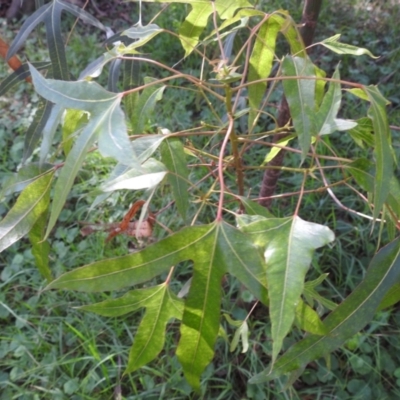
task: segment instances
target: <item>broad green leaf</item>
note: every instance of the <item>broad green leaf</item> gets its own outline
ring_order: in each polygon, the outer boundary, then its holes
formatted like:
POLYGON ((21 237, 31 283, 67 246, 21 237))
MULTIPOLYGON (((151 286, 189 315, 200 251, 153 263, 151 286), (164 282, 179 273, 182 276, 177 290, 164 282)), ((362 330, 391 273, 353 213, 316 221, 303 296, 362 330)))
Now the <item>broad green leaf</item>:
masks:
POLYGON ((270 367, 250 380, 250 384, 257 384, 277 378, 289 372, 304 368, 308 363, 332 352, 366 326, 372 319, 380 303, 392 286, 398 282, 400 277, 400 239, 397 239, 381 249, 372 259, 364 279, 350 295, 323 321, 328 330, 327 334, 323 336, 310 335, 294 345, 281 357, 270 367))
MULTIPOLYGON (((330 82, 328 90, 324 97, 321 105, 316 115, 316 127, 315 132, 320 135, 328 134, 332 133, 337 130, 337 126, 335 120, 340 107, 341 101, 341 86, 339 82, 330 82)), ((337 67, 332 77, 333 79, 340 80, 340 75, 339 70, 337 67)))
MULTIPOLYGON (((271 323, 271 334, 273 342, 272 362, 274 362, 282 347, 283 340, 291 329, 295 317, 296 311, 304 286, 305 276, 309 268, 314 250, 325 245, 334 240, 334 234, 328 227, 305 221, 297 217, 289 218, 273 218, 261 220, 241 226, 241 230, 251 235, 255 243, 263 249, 265 261, 267 265, 266 273, 268 284, 269 303, 271 323)), ((239 215, 238 219, 240 227, 240 221, 243 217, 239 215)))
POLYGON ((298 76, 298 79, 283 80, 283 85, 284 91, 289 107, 294 127, 299 139, 299 143, 302 151, 302 162, 305 159, 311 144, 311 136, 315 134, 315 126, 314 122, 315 118, 315 80, 312 79, 302 80, 300 76, 315 76, 315 72, 313 64, 307 58, 293 57, 288 56, 284 58, 282 66, 284 76, 298 76))
POLYGON ((266 287, 265 266, 260 252, 247 235, 224 223, 215 223, 210 225, 189 227, 138 252, 119 258, 97 262, 64 274, 50 284, 48 288, 59 288, 86 291, 108 291, 145 282, 160 274, 182 261, 190 260, 194 262, 193 278, 186 302, 181 328, 181 336, 177 353, 187 379, 194 388, 198 388, 200 375, 214 355, 214 346, 219 330, 219 325, 221 290, 220 286, 223 275, 227 273, 232 274, 252 292, 265 305, 268 301, 266 287))
POLYGON ((166 135, 152 134, 153 135, 148 135, 135 139, 132 143, 132 147, 139 161, 143 163, 148 160, 151 156, 158 148, 161 144, 167 137, 166 135))
POLYGON ((368 116, 371 118, 374 130, 375 144, 374 152, 376 163, 376 169, 374 185, 374 205, 373 214, 374 218, 378 217, 381 211, 390 189, 389 185, 393 174, 393 159, 390 147, 390 137, 391 133, 389 127, 386 110, 386 106, 388 102, 379 91, 377 87, 371 86, 363 87, 369 98, 371 105, 368 112, 368 116))
POLYGON ((79 126, 88 122, 87 114, 81 110, 71 109, 67 109, 64 113, 62 123, 62 128, 63 148, 65 156, 68 156, 73 144, 74 134, 77 130, 79 126))
POLYGON ((84 110, 93 113, 102 111, 121 97, 121 94, 109 92, 95 82, 84 81, 74 82, 65 82, 60 80, 46 79, 30 64, 30 69, 36 91, 43 97, 54 103, 59 104, 66 108, 84 110))
POLYGON ((323 323, 320 319, 316 311, 314 311, 311 307, 306 304, 300 299, 296 309, 295 316, 295 321, 297 326, 304 331, 318 335, 323 335, 327 333, 327 329, 323 323))
POLYGON ((188 207, 189 207, 188 184, 188 176, 189 174, 186 161, 186 157, 184 152, 184 148, 181 142, 178 138, 170 138, 165 140, 161 148, 161 154, 162 160, 169 172, 167 179, 171 187, 174 200, 179 213, 184 221, 186 220, 188 207))
POLYGON ((133 372, 156 358, 164 346, 165 336, 165 329, 168 321, 174 318, 180 320, 182 319, 184 302, 173 293, 165 283, 158 286, 131 291, 119 298, 103 301, 103 302, 81 307, 80 309, 97 313, 104 316, 119 316, 143 308, 147 309, 135 335, 133 346, 131 348, 127 367, 125 373, 133 372))
POLYGON ((123 189, 137 190, 151 188, 159 184, 165 176, 167 172, 165 167, 162 163, 155 159, 150 158, 139 168, 136 167, 128 169, 127 171, 113 179, 106 182, 101 186, 101 190, 105 191, 105 192, 123 189))
MULTIPOLYGON (((261 26, 256 36, 256 38, 250 58, 249 63, 248 81, 249 83, 260 79, 267 78, 270 74, 275 55, 275 49, 276 39, 279 32, 284 21, 284 19, 278 15, 271 14, 261 26)), ((251 108, 249 119, 248 126, 252 127, 254 121, 261 103, 266 91, 267 83, 265 82, 259 82, 256 84, 250 85, 248 88, 249 104, 251 108)))
POLYGON ((45 128, 47 122, 51 114, 51 111, 53 107, 53 104, 46 100, 41 98, 38 105, 35 115, 32 122, 29 127, 25 135, 24 147, 23 162, 25 162, 32 154, 45 128))
MULTIPOLYGON (((2 80, 0 84, 0 96, 2 96, 10 89, 20 83, 28 77, 30 76, 29 64, 25 63, 19 68, 15 71, 2 80)), ((38 70, 51 68, 51 63, 47 61, 42 62, 36 62, 32 63, 38 70)))
POLYGON ((373 58, 378 58, 373 55, 369 50, 355 46, 339 42, 341 34, 337 34, 320 42, 323 46, 338 54, 349 54, 358 56, 363 55, 367 55, 373 58))
POLYGON ((90 130, 99 135, 99 148, 101 153, 105 156, 110 156, 129 164, 135 164, 136 160, 128 138, 126 126, 123 113, 119 106, 121 96, 107 91, 100 86, 93 82, 67 82, 52 80, 47 80, 34 70, 32 73, 36 90, 46 98, 67 108, 85 110, 91 112, 91 117, 85 131, 90 130))
MULTIPOLYGON (((144 126, 151 114, 154 110, 156 103, 162 99, 163 93, 165 89, 165 85, 153 85, 144 89, 137 100, 132 114, 129 116, 133 130, 133 134, 143 134, 144 126)), ((145 84, 150 83, 154 81, 152 78, 145 78, 145 84)))
MULTIPOLYGON (((33 226, 29 233, 29 239, 32 246, 32 253, 35 259, 36 266, 43 277, 50 283, 53 279, 51 271, 49 264, 50 244, 47 240, 43 240, 45 233, 47 221, 47 208, 46 211, 41 214, 33 226)), ((47 200, 46 208, 49 204, 49 195, 46 200, 47 200)))
POLYGON ((7 248, 27 234, 34 225, 42 213, 44 213, 48 206, 49 196, 53 174, 53 172, 43 174, 31 183, 22 191, 15 204, 7 214, 0 222, 0 252, 7 248))

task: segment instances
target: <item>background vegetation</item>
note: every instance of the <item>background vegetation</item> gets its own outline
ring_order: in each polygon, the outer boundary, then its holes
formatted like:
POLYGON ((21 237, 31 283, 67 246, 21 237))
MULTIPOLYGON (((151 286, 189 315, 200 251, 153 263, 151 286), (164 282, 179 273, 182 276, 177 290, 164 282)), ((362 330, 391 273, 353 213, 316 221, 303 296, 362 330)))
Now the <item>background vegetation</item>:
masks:
MULTIPOLYGON (((27 241, 20 241, 0 255, 0 399, 99 399, 118 398, 119 394, 128 399, 192 399, 190 387, 183 378, 180 366, 172 352, 178 338, 171 334, 165 349, 157 360, 122 379, 121 375, 126 363, 128 351, 137 326, 136 315, 130 320, 100 317, 94 314, 74 310, 73 306, 101 300, 103 296, 61 292, 41 292, 45 284, 37 269, 27 241)), ((250 347, 248 353, 229 352, 229 344, 219 338, 217 355, 203 376, 201 397, 209 399, 386 399, 398 399, 400 395, 400 309, 396 306, 391 309, 379 312, 371 324, 331 357, 331 366, 322 361, 312 363, 294 386, 281 393, 279 385, 260 386, 247 384, 249 377, 264 369, 267 362, 260 356, 263 346, 268 346, 269 322, 262 309, 256 310, 250 326, 250 347)), ((343 42, 367 48, 381 57, 377 60, 341 56, 341 78, 368 84, 379 83, 383 95, 390 100, 390 125, 400 126, 399 79, 396 72, 400 66, 399 27, 400 7, 395 4, 361 1, 349 2, 334 1, 324 4, 317 29, 317 40, 341 33, 343 42)), ((371 237, 369 222, 338 209, 321 196, 311 195, 307 197, 308 207, 303 208, 303 219, 326 221, 336 234, 335 246, 341 250, 333 256, 329 249, 322 249, 314 259, 315 271, 330 273, 323 286, 326 293, 338 303, 360 282, 377 245, 376 231, 371 237)), ((111 167, 92 155, 87 161, 52 236, 52 265, 55 275, 106 256, 124 254, 130 245, 128 239, 119 236, 112 244, 104 245, 104 232, 82 238, 78 221, 88 218, 88 210, 95 195, 82 198, 82 193, 95 188, 111 167), (88 176, 88 171, 94 168, 97 174, 88 176)), ((0 118, 0 185, 16 169, 22 157, 24 134, 39 100, 28 83, 21 86, 0 99, 2 110, 0 118)), ((101 38, 87 26, 79 23, 70 38, 68 48, 71 73, 78 75, 82 67, 102 53, 101 38)), ((189 128, 192 114, 204 112, 196 106, 196 98, 189 91, 185 97, 170 90, 171 99, 157 110, 157 118, 163 118, 167 125, 177 129, 189 128)), ((247 314, 249 292, 228 280, 223 284, 226 295, 222 309, 237 319, 243 319, 247 314)), ((90 212, 89 220, 106 222, 120 220, 126 211, 119 206, 132 202, 129 194, 112 196, 103 206, 90 212)), ((178 41, 163 42, 167 37, 160 36, 154 41, 153 56, 162 62, 165 57, 181 58, 184 54, 178 41)), ((137 20, 136 7, 130 4, 120 8, 112 18, 101 17, 102 22, 115 28, 127 27, 137 20)), ((37 31, 28 40, 24 50, 29 61, 41 61, 47 58, 43 41, 44 35, 37 31)), ((340 58, 319 48, 311 55, 324 70, 332 72, 340 58)), ((173 5, 156 22, 161 26, 170 26, 184 17, 181 7, 173 5)), ((287 8, 294 17, 302 14, 296 0, 265 2, 263 8, 287 8)), ((295 206, 289 197, 273 203, 273 213, 278 216, 286 216, 295 206)), ((21 23, 0 20, 3 38, 11 42, 21 23)), ((352 101, 342 107, 343 118, 362 115, 361 105, 352 101)), ((290 192, 294 183, 292 175, 283 175, 277 193, 290 192)), ((347 207, 359 208, 352 192, 342 188, 341 198, 347 207)), ((171 227, 178 223, 173 214, 167 212, 160 215, 160 222, 171 227)), ((348 139, 338 133, 331 139, 336 146, 351 147, 348 139)), ((179 68, 191 70, 200 66, 194 61, 184 61, 179 68)), ((0 79, 8 74, 7 67, 3 62, 0 66, 0 79)), ((393 128, 394 146, 398 151, 398 130, 393 128)), ((230 336, 235 329, 227 321, 224 326, 230 336)), ((298 339, 294 336, 284 342, 285 349, 298 339)), ((7 212, 7 203, 0 203, 0 216, 7 212)), ((255 174, 250 183, 259 186, 260 176, 255 174)), ((64 23, 68 30, 74 19, 68 17, 64 23)), ((147 4, 146 12, 153 16, 152 7, 147 4)), ((186 272, 182 268, 182 282, 186 272)), ((264 157, 255 153, 251 157, 264 157)))

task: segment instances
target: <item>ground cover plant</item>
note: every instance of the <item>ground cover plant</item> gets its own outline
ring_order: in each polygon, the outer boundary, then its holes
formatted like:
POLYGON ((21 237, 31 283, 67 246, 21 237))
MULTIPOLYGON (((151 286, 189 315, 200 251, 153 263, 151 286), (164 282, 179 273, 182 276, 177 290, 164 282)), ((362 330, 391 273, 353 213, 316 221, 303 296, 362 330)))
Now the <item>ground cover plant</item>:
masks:
MULTIPOLYGON (((55 320, 69 328, 72 338, 59 344, 76 353, 77 339, 98 364, 90 369, 83 356, 70 369, 57 356, 50 357, 56 376, 63 376, 63 389, 50 389, 46 379, 32 388, 54 397, 84 393, 89 398, 102 398, 113 385, 132 397, 153 395, 161 399, 166 390, 176 390, 175 396, 189 397, 193 387, 209 398, 238 398, 244 392, 248 398, 264 398, 268 389, 274 397, 286 385, 282 375, 290 373, 289 383, 294 383, 305 366, 341 346, 353 370, 371 374, 371 347, 365 335, 353 336, 370 322, 375 311, 398 302, 397 254, 398 184, 393 172, 394 151, 386 113, 387 102, 376 87, 340 79, 340 67, 335 66, 328 77, 311 61, 304 48, 300 32, 288 13, 280 11, 265 13, 243 0, 225 8, 225 2, 198 2, 174 33, 169 25, 141 22, 107 40, 108 52, 72 77, 60 32, 51 28, 64 9, 110 34, 109 30, 92 16, 60 0, 44 4, 23 26, 11 45, 9 56, 17 51, 36 22, 45 22, 50 62, 25 66, 3 82, 4 93, 19 78, 31 77, 40 103, 32 126, 13 151, 23 159, 6 155, 11 169, 21 162, 20 170, 2 185, 10 209, 0 224, 2 249, 25 244, 17 241, 28 233, 32 249, 8 259, 2 278, 6 285, 23 271, 23 262, 35 263, 52 288, 72 289, 90 293, 104 290, 106 294, 80 297, 79 305, 87 303, 82 309, 113 317, 144 308, 138 329, 126 326, 127 318, 112 319, 126 325, 103 328, 117 338, 129 334, 106 358, 99 357, 98 343, 84 326, 75 327, 83 310, 64 309, 55 320), (293 154, 283 167, 276 198, 282 199, 271 211, 260 206, 258 191, 264 170, 273 170, 270 163, 282 147, 293 154), (79 243, 79 227, 62 228, 63 222, 73 223, 83 215, 88 219, 101 214, 120 223, 109 228, 106 246, 98 236, 79 243), (184 48, 185 58, 161 62, 146 49, 162 37, 184 48), (293 120, 277 128, 275 108, 284 92, 293 120), (231 333, 231 350, 236 351, 237 366, 246 357, 254 368, 228 367, 230 356, 223 353, 227 332, 231 333), (362 114, 338 116, 345 86, 346 104, 358 104, 362 114), (125 382, 121 387, 121 354, 129 348, 125 382), (327 267, 337 269, 330 280, 336 292, 326 295, 327 267), (363 277, 348 273, 346 285, 339 285, 347 263, 363 277), (136 246, 130 255, 121 232, 130 233, 136 246), (364 259, 341 259, 341 245, 364 259), (149 367, 157 378, 133 374, 153 360, 149 367), (379 252, 368 240, 372 228, 378 237, 379 252), (218 376, 231 376, 242 383, 239 389, 218 376), (286 136, 274 147, 268 139, 278 133, 286 136), (226 360, 221 369, 210 364, 213 357, 226 360), (312 257, 315 249, 330 242, 331 248, 312 257), (108 91, 92 81, 100 75, 108 91), (370 220, 369 225, 358 227, 361 217, 370 220), (140 219, 133 222, 134 213, 142 210, 140 219), (275 379, 269 390, 262 382, 275 379), (51 241, 53 268, 48 262, 51 241), (184 119, 173 115, 178 107, 184 119), (89 202, 94 211, 85 216, 89 202), (333 193, 341 185, 339 200, 333 193), (351 352, 362 347, 361 356, 351 352), (76 248, 65 243, 77 241, 76 248), (96 256, 87 250, 96 247, 96 256)), ((14 352, 14 368, 2 377, 11 393, 18 393, 18 383, 26 378, 20 369, 20 359, 33 361, 32 372, 38 354, 28 353, 25 337, 3 342, 3 354, 14 352)), ((314 364, 300 378, 305 385, 331 381, 337 366, 345 361, 332 355, 331 362, 314 364)), ((358 393, 366 398, 383 390, 381 381, 372 388, 361 379, 343 380, 341 398, 358 393)), ((344 44, 336 36, 321 40, 318 47, 341 53, 373 55, 363 48, 344 44)), ((48 291, 28 298, 27 309, 36 306, 44 296, 57 296, 57 292, 48 291)), ((382 350, 385 374, 396 373, 389 354, 382 350)), ((383 312, 368 329, 371 334, 390 317, 383 312)), ((89 316, 91 323, 101 328, 106 320, 89 316)), ((3 305, 5 318, 13 314, 6 301, 3 305)), ((394 381, 381 375, 382 381, 395 389, 394 381)), ((76 304, 75 292, 66 295, 76 304)), ((17 317, 18 324, 27 324, 25 318, 17 317)), ((148 22, 155 14, 145 14, 148 22)), ((315 396, 325 395, 318 388, 315 396)), ((326 387, 326 396, 334 389, 326 387)))

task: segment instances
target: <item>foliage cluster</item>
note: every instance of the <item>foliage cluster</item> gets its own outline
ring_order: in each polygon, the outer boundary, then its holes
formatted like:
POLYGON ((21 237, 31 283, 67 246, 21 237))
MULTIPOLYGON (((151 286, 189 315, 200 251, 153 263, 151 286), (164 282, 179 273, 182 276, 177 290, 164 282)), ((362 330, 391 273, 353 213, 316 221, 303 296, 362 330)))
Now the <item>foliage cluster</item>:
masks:
MULTIPOLYGON (((14 204, 0 225, 0 242, 3 250, 29 233, 32 249, 25 258, 15 255, 1 277, 7 283, 21 272, 21 262, 35 262, 52 287, 88 292, 115 290, 120 297, 105 295, 88 298, 102 302, 82 307, 101 315, 118 316, 142 308, 146 308, 131 349, 126 371, 132 372, 156 358, 163 346, 165 325, 174 317, 177 322, 167 331, 166 342, 175 342, 177 328, 181 334, 172 378, 187 396, 191 389, 180 380, 178 360, 190 385, 199 389, 201 373, 206 381, 216 372, 207 367, 213 356, 217 336, 226 337, 226 326, 235 327, 231 350, 241 347, 255 363, 270 362, 271 373, 261 372, 251 380, 246 393, 250 399, 265 395, 258 383, 275 378, 280 389, 282 375, 291 371, 291 383, 310 362, 342 345, 370 321, 375 309, 397 303, 398 241, 394 240, 373 258, 361 284, 338 307, 341 297, 322 297, 320 286, 326 279, 327 256, 311 258, 315 249, 333 241, 333 229, 337 215, 319 220, 317 203, 332 201, 334 185, 346 185, 358 198, 341 198, 342 210, 368 214, 383 243, 394 239, 398 216, 398 184, 392 172, 393 152, 385 107, 387 102, 375 87, 347 82, 349 93, 368 104, 368 113, 356 121, 337 118, 343 91, 338 68, 329 79, 313 64, 302 47, 297 27, 286 12, 280 11, 267 15, 241 0, 228 7, 224 1, 195 5, 176 35, 152 23, 135 25, 108 41, 109 50, 83 70, 76 82, 67 68, 63 41, 53 22, 66 9, 110 34, 102 24, 83 11, 57 0, 43 6, 23 26, 11 46, 10 55, 20 47, 38 20, 45 23, 51 62, 26 66, 2 82, 4 91, 31 73, 39 106, 28 132, 15 151, 23 152, 21 169, 3 184, 2 194, 14 204), (149 222, 149 209, 156 210, 156 225, 150 239, 134 233, 137 248, 131 255, 102 260, 112 251, 94 240, 99 261, 52 279, 66 268, 93 261, 85 240, 73 250, 64 244, 77 239, 79 228, 61 229, 58 224, 71 219, 71 209, 88 200, 108 217, 123 220, 125 215, 107 211, 119 201, 125 204, 146 198, 141 222, 149 222), (284 129, 291 134, 285 146, 292 145, 293 155, 281 182, 292 191, 285 206, 271 213, 258 205, 253 189, 267 159, 279 151, 279 145, 266 155, 267 140, 276 130, 272 99, 279 97, 283 91, 287 97, 294 124, 284 129), (185 60, 159 63, 159 59, 138 53, 139 48, 159 39, 163 34, 185 48, 185 60), (282 32, 291 49, 291 56, 275 55, 274 48, 278 33, 282 32), (335 145, 334 132, 345 130, 352 147, 350 154, 335 145), (248 349, 251 332, 258 323, 267 327, 267 337, 257 338, 258 346, 248 349), (108 66, 107 91, 92 81, 108 66), (224 288, 223 309, 231 312, 224 323, 220 318, 221 280, 224 288), (56 260, 53 271, 48 262, 50 237, 56 260), (306 222, 298 217, 311 208, 316 212, 307 211, 313 222, 306 222), (180 107, 187 120, 176 119, 175 108, 180 107), (279 351, 287 349, 297 335, 298 342, 281 357, 279 351), (37 68, 47 70, 52 79, 42 77, 37 68), (86 192, 84 200, 76 200, 82 189, 86 192), (208 21, 208 32, 199 38, 208 21), (93 176, 106 177, 99 183, 93 176), (145 243, 157 237, 155 245, 145 243), (269 320, 265 320, 266 307, 269 311, 269 320), (66 257, 71 250, 77 257, 66 257), (125 288, 136 284, 135 291, 125 288), (63 125, 57 137, 57 125, 63 125), (309 332, 303 341, 301 332, 309 332)), ((70 346, 79 338, 92 357, 104 366, 113 359, 100 360, 96 346, 85 329, 80 333, 68 320, 58 319, 74 333, 70 346)), ((320 42, 326 49, 352 54, 367 54, 368 50, 340 43, 335 36, 320 42)), ((370 373, 370 358, 348 355, 353 369, 370 373)), ((2 350, 24 358, 27 346, 16 339, 2 350)), ((80 385, 73 370, 69 372, 71 379, 64 383, 64 392, 73 394, 80 385)), ((309 384, 330 379, 329 371, 319 377, 306 372, 302 380, 309 384)), ((84 386, 88 393, 95 391, 98 378, 93 368, 84 386)), ((101 367, 105 381, 118 380, 118 368, 101 367)), ((29 298, 28 308, 35 306, 42 296, 57 296, 48 292, 29 298)), ((351 394, 364 390, 356 379, 347 389, 351 394)), ((355 338, 348 348, 365 347, 365 339, 355 338)), ((117 237, 119 252, 124 253, 124 239, 117 237)), ((16 381, 20 372, 16 364, 11 381, 16 381)), ((142 381, 143 396, 152 383, 142 381)), ((384 371, 394 373, 387 360, 384 371)), ((386 323, 388 314, 381 314, 381 323, 386 323)), ((21 162, 10 154, 6 160, 21 162)), ((75 311, 66 314, 76 321, 75 311)), ((352 225, 349 216, 345 230, 352 225)), ((82 371, 88 365, 81 359, 82 371)))

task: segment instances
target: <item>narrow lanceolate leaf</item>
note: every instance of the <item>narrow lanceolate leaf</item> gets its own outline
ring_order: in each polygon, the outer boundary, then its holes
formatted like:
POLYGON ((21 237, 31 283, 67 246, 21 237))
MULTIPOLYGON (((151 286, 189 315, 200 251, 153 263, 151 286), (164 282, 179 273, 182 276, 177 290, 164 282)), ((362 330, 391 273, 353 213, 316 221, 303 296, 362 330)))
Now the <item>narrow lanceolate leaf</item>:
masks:
POLYGON ((302 369, 310 362, 330 353, 335 350, 369 323, 382 300, 391 287, 399 281, 400 275, 400 239, 398 238, 378 252, 371 261, 369 268, 364 279, 348 298, 343 302, 323 321, 328 330, 327 334, 323 336, 310 335, 293 346, 281 357, 277 360, 273 367, 269 367, 263 372, 253 377, 249 382, 256 384, 280 377, 282 375, 295 370, 302 369))
POLYGON ((51 164, 30 163, 24 165, 19 169, 17 173, 12 174, 9 178, 5 180, 1 188, 0 193, 0 200, 5 196, 10 195, 14 193, 20 192, 26 188, 30 184, 36 180, 39 176, 47 172, 55 166, 51 164))
POLYGON ((40 162, 43 163, 46 159, 51 150, 53 143, 54 137, 58 126, 61 120, 64 109, 61 105, 51 103, 51 108, 45 124, 41 133, 42 139, 40 150, 40 162))
POLYGON ((283 86, 285 95, 288 102, 294 127, 299 139, 299 143, 302 151, 302 162, 305 159, 311 144, 311 137, 315 132, 315 80, 313 79, 301 79, 302 75, 311 77, 315 76, 315 71, 313 65, 308 58, 292 57, 285 57, 282 66, 284 76, 298 76, 298 79, 283 80, 283 86))
POLYGON ((76 141, 65 162, 58 177, 55 187, 49 222, 45 236, 45 240, 49 235, 56 222, 61 211, 64 206, 65 202, 78 172, 82 164, 87 152, 93 144, 95 139, 93 132, 86 127, 82 133, 76 141))
POLYGON ((214 355, 214 346, 219 330, 219 322, 221 291, 220 282, 224 274, 229 273, 233 275, 249 289, 264 304, 268 303, 264 263, 260 252, 247 235, 224 223, 215 223, 210 225, 188 227, 173 235, 136 253, 127 256, 95 263, 65 274, 51 283, 48 288, 60 288, 87 291, 106 291, 113 290, 147 281, 167 270, 182 261, 192 260, 194 264, 194 273, 186 304, 182 322, 181 337, 177 352, 186 377, 194 388, 199 388, 201 374, 214 355))
POLYGON ((88 122, 87 113, 81 110, 71 109, 67 109, 64 113, 62 121, 62 137, 63 141, 62 145, 65 156, 68 156, 73 144, 74 140, 74 135, 78 129, 80 127, 88 122))
POLYGON ((130 168, 125 171, 114 178, 110 179, 101 186, 101 190, 108 192, 123 189, 138 190, 152 188, 160 183, 166 175, 167 171, 164 165, 156 159, 149 159, 139 167, 130 168))
POLYGON ((23 159, 24 163, 32 154, 38 142, 48 120, 50 116, 53 104, 48 101, 42 98, 39 102, 34 118, 25 135, 24 148, 23 159))
POLYGON ((125 373, 132 372, 145 365, 156 358, 163 348, 165 340, 165 331, 167 323, 172 319, 176 319, 181 320, 185 303, 169 290, 168 286, 164 284, 154 289, 146 304, 146 312, 140 324, 134 340, 134 342, 129 354, 128 364, 125 373))
MULTIPOLYGON (((249 62, 248 83, 261 79, 266 78, 270 75, 275 54, 275 50, 276 38, 281 28, 282 24, 285 20, 281 17, 277 15, 271 15, 262 25, 256 36, 255 42, 249 62)), ((248 126, 251 127, 260 107, 260 104, 265 94, 267 83, 265 82, 260 82, 256 84, 250 85, 248 89, 249 103, 251 109, 248 126)))
MULTIPOLYGON (((43 277, 50 283, 53 279, 51 271, 49 264, 50 244, 47 240, 43 240, 45 233, 47 221, 47 209, 39 217, 29 233, 29 239, 32 246, 32 253, 34 256, 37 268, 43 277)), ((49 196, 47 196, 47 207, 49 203, 49 196)))
POLYGON ((314 250, 334 240, 333 232, 324 226, 302 220, 298 217, 290 218, 282 218, 260 219, 256 222, 245 225, 241 224, 242 217, 238 217, 238 221, 242 231, 251 234, 256 244, 263 249, 266 263, 268 267, 266 273, 268 284, 270 315, 272 327, 271 332, 273 342, 272 359, 274 361, 282 347, 283 340, 291 329, 296 314, 296 310, 304 287, 305 276, 309 268, 314 250))
POLYGON ((373 213, 374 219, 378 217, 381 211, 390 189, 390 181, 393 174, 393 159, 390 147, 390 131, 387 117, 386 108, 388 102, 379 91, 377 87, 373 86, 364 87, 364 89, 367 94, 371 104, 367 115, 371 118, 374 130, 375 142, 374 152, 376 163, 376 171, 374 185, 374 208, 373 213))
MULTIPOLYGON (((145 124, 152 113, 153 113, 156 103, 162 99, 163 93, 165 89, 165 85, 152 85, 152 86, 145 88, 136 101, 130 117, 132 128, 134 134, 143 134, 145 124)), ((153 82, 153 79, 149 78, 145 78, 145 83, 153 82)))
MULTIPOLYGON (((316 122, 315 133, 321 135, 330 134, 337 130, 337 126, 335 120, 340 107, 341 101, 341 86, 339 82, 330 82, 328 90, 324 97, 321 105, 316 115, 315 124, 316 122)), ((333 79, 340 80, 340 75, 339 70, 337 67, 332 77, 333 79)))
POLYGON ((131 348, 126 373, 136 370, 156 358, 164 346, 165 338, 165 329, 168 322, 172 319, 182 320, 184 304, 183 300, 179 299, 169 288, 165 283, 159 286, 131 291, 119 298, 103 301, 103 302, 81 307, 80 309, 97 313, 104 316, 114 317, 127 314, 142 308, 147 309, 135 335, 133 346, 131 348))
POLYGON ((49 53, 52 65, 54 79, 69 80, 65 51, 61 29, 61 14, 63 10, 67 11, 72 13, 86 22, 106 31, 108 29, 92 16, 81 8, 60 0, 53 0, 53 1, 41 7, 30 16, 26 20, 10 47, 8 54, 8 58, 12 57, 23 45, 28 36, 37 25, 42 22, 45 24, 49 53))
MULTIPOLYGON (((30 76, 29 64, 25 63, 22 66, 2 80, 0 84, 0 96, 2 96, 9 90, 30 76)), ((51 67, 51 63, 47 61, 41 62, 32 63, 38 70, 45 69, 51 67)))
POLYGON ((175 203, 179 213, 184 220, 186 220, 188 207, 189 207, 188 188, 188 172, 185 153, 184 154, 184 149, 182 144, 178 138, 172 138, 165 140, 161 148, 161 154, 162 160, 168 169, 169 174, 167 175, 169 184, 171 185, 172 192, 175 203))
POLYGON ((351 45, 339 42, 341 34, 337 34, 320 42, 320 44, 338 54, 349 54, 358 56, 366 54, 373 58, 378 58, 373 55, 369 50, 351 45))
POLYGON ((39 177, 24 189, 13 207, 4 218, 0 222, 0 252, 7 248, 27 234, 34 225, 42 213, 44 213, 48 206, 50 189, 53 173, 46 173, 39 177))

